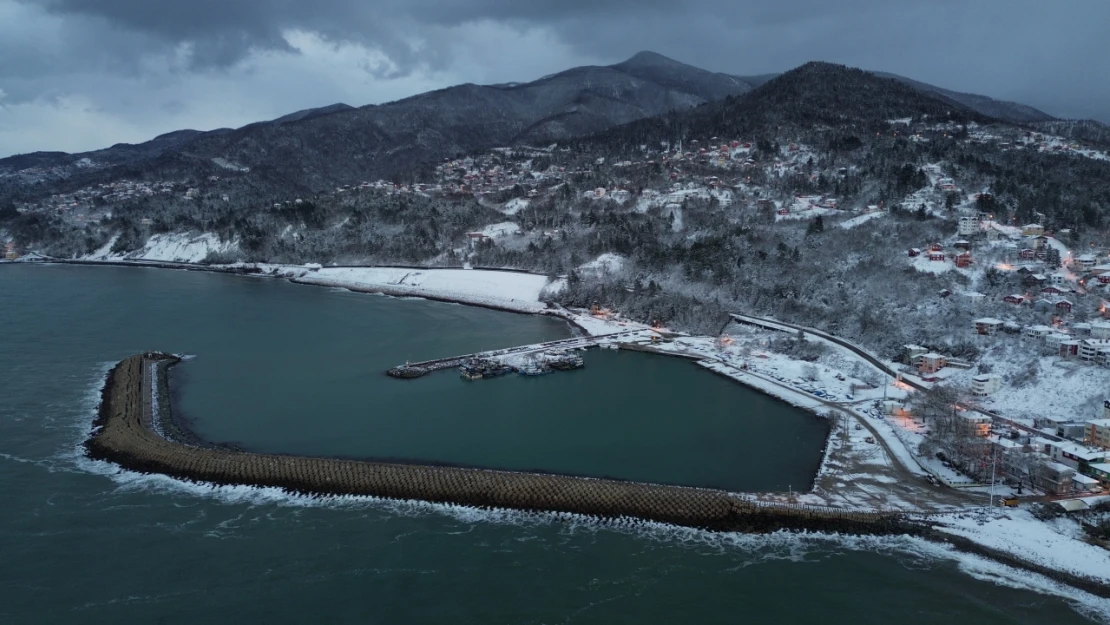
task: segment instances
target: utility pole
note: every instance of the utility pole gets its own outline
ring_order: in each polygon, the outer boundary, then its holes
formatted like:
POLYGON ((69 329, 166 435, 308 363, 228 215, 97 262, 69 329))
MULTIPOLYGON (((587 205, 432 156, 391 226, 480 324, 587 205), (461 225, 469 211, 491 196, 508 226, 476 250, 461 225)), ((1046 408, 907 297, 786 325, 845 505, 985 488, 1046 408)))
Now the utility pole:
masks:
POLYGON ((989 506, 993 512, 993 504, 995 489, 995 476, 997 464, 992 451, 992 472, 990 496, 990 502, 989 506))

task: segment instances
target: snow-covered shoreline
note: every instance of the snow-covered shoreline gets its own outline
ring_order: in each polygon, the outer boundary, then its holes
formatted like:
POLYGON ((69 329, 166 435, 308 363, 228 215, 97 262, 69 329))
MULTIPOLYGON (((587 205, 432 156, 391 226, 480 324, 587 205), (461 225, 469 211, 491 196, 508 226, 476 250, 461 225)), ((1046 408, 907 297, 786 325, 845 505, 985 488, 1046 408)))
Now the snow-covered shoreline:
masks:
MULTIPOLYGON (((553 283, 545 276, 516 272, 470 269, 411 269, 391 267, 329 268, 314 266, 257 265, 258 271, 247 271, 243 265, 199 265, 190 263, 80 260, 69 264, 171 268, 283 278, 295 283, 331 287, 403 297, 416 297, 528 314, 555 314, 592 335, 605 334, 643 325, 615 319, 604 319, 550 307, 540 299, 543 295, 561 287, 557 280, 553 283)), ((1025 512, 987 519, 973 516, 976 509, 971 507, 957 512, 915 518, 937 524, 937 531, 979 545, 986 550, 1003 554, 1014 561, 1029 563, 1030 570, 1052 569, 1066 576, 1089 579, 1110 589, 1110 560, 1100 548, 1054 530, 1025 512)), ((740 370, 723 362, 708 361, 690 354, 703 367, 796 407, 817 413, 830 408, 828 404, 804 393, 776 383, 757 372, 740 370)), ((686 355, 672 351, 650 348, 642 350, 665 355, 686 355)), ((818 475, 825 471, 829 455, 827 448, 818 475)), ((709 337, 684 337, 688 340, 714 341, 709 337)))

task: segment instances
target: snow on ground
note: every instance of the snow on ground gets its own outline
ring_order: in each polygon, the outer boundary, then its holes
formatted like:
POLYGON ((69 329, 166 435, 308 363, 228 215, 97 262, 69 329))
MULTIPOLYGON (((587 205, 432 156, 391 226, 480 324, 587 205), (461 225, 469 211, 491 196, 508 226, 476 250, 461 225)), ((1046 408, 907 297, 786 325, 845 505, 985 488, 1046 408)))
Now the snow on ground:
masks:
POLYGON ((624 319, 617 315, 591 315, 587 311, 575 309, 562 309, 563 316, 587 332, 591 336, 610 334, 632 330, 650 330, 648 325, 624 319))
MULTIPOLYGON (((992 374, 1002 376, 1002 390, 981 400, 980 406, 1010 418, 1022 418, 1049 417, 1079 421, 1100 416, 1110 383, 1110 369, 1086 364, 1074 359, 1065 360, 1055 356, 1040 356, 1040 343, 1014 338, 998 336, 986 348, 980 362, 990 367, 992 374), (1020 387, 1012 385, 1014 381, 1021 383, 1020 387)), ((979 373, 973 369, 957 371, 950 379, 953 384, 970 387, 973 377, 979 373)))
POLYGON ((296 266, 283 268, 278 274, 295 278, 298 282, 327 286, 368 290, 389 294, 446 299, 472 305, 491 306, 522 312, 535 313, 548 309, 540 299, 545 292, 560 290, 563 285, 562 280, 549 284, 546 276, 525 273, 460 269, 338 268, 323 268, 313 272, 296 266))
POLYGON ((874 212, 866 213, 843 221, 838 224, 841 229, 851 229, 884 214, 883 212, 876 211, 874 212))
MULTIPOLYGON (((119 237, 119 234, 114 234, 108 242, 100 248, 82 258, 85 260, 107 260, 112 258, 111 251, 119 237)), ((116 258, 121 257, 121 255, 117 255, 116 258)))
POLYGON ((502 222, 486 226, 477 231, 485 236, 493 238, 519 234, 521 230, 520 226, 514 222, 502 222))
POLYGON ((1070 522, 1062 524, 1050 524, 1036 519, 1028 510, 1018 510, 970 512, 955 513, 932 516, 930 520, 939 522, 938 530, 970 539, 980 544, 1050 568, 1095 579, 1103 583, 1110 583, 1110 554, 1104 549, 1081 541, 1078 537, 1078 528, 1069 527, 1070 522))
POLYGON ((110 250, 116 239, 114 238, 102 248, 83 258, 90 260, 143 260, 196 263, 204 260, 211 253, 236 254, 239 250, 237 241, 221 241, 215 234, 205 233, 198 235, 187 233, 170 233, 152 235, 141 249, 124 254, 112 254, 110 250))
POLYGON ((919 255, 909 260, 911 265, 915 270, 925 273, 942 274, 956 269, 955 265, 952 260, 947 258, 943 261, 938 261, 930 260, 926 257, 927 252, 923 252, 919 255))
POLYGON ((500 210, 504 215, 514 215, 529 206, 531 200, 524 198, 514 198, 505 203, 500 210))
POLYGON ((620 255, 612 253, 603 253, 595 259, 578 267, 580 273, 601 276, 617 273, 623 268, 626 258, 620 255))

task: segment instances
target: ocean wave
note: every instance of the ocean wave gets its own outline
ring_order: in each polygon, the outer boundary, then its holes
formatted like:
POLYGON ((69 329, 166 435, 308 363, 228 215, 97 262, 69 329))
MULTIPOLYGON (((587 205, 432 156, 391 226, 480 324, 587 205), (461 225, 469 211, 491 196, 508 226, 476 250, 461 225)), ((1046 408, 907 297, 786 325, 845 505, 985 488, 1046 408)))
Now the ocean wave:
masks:
MULTIPOLYGON (((115 363, 106 363, 98 375, 98 381, 81 402, 82 421, 73 428, 81 436, 74 446, 56 457, 79 471, 108 477, 121 492, 145 492, 153 495, 184 496, 217 501, 223 504, 293 508, 369 509, 400 517, 444 516, 469 527, 483 524, 534 527, 558 525, 561 534, 617 532, 666 545, 679 545, 722 552, 742 551, 757 557, 739 566, 748 566, 771 560, 805 561, 817 557, 831 557, 842 551, 877 553, 898 558, 905 566, 926 568, 943 561, 955 562, 961 572, 977 580, 1063 599, 1073 605, 1077 612, 1096 621, 1110 622, 1110 599, 1097 597, 1031 572, 1018 569, 938 543, 911 536, 869 536, 780 531, 767 534, 719 533, 632 518, 621 518, 602 521, 590 516, 563 512, 531 512, 508 509, 482 509, 460 505, 348 495, 311 496, 291 493, 279 488, 190 482, 159 474, 143 474, 127 470, 108 462, 87 458, 83 446, 99 403, 104 378, 115 363)), ((229 529, 240 516, 216 529, 229 529)), ((1 454, 3 458, 19 461, 27 460, 1 454)))

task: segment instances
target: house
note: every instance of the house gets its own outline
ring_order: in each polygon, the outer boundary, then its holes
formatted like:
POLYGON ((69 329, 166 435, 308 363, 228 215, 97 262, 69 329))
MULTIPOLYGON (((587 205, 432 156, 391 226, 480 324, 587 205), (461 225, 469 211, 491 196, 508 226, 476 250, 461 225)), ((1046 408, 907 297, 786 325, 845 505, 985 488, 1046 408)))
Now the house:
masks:
POLYGON ((1033 474, 1034 486, 1048 494, 1055 495, 1063 495, 1071 492, 1074 477, 1076 473, 1075 469, 1063 464, 1055 462, 1044 462, 1033 474))
POLYGON ((1025 297, 1022 295, 1016 294, 1012 294, 1003 298, 1003 302, 1014 304, 1023 304, 1025 301, 1025 297))
POLYGON ((930 250, 927 254, 928 260, 932 261, 936 261, 943 262, 946 258, 946 254, 941 250, 930 250))
POLYGON ((1080 360, 1095 364, 1105 365, 1110 364, 1110 340, 1104 339, 1085 339, 1079 342, 1077 353, 1080 360))
POLYGON ((1110 419, 1105 418, 1089 421, 1087 423, 1087 430, 1084 439, 1085 443, 1096 446, 1103 449, 1110 449, 1110 419))
POLYGON ((979 229, 979 219, 975 216, 961 216, 958 221, 958 236, 971 236, 976 234, 979 229))
POLYGON ((972 263, 972 258, 969 252, 962 252, 964 253, 957 254, 954 258, 955 263, 958 268, 964 268, 969 267, 972 263))
POLYGON ((998 375, 978 375, 972 378, 971 393, 975 396, 981 397, 990 395, 996 392, 1000 389, 1001 379, 998 375))
POLYGON ((1072 302, 1066 299, 1060 299, 1055 302, 1055 307, 1058 313, 1064 314, 1065 313, 1071 313, 1074 306, 1072 302))
POLYGON ((1098 479, 1081 474, 1076 474, 1073 478, 1073 492, 1078 493, 1094 493, 1100 491, 1100 482, 1098 479))
POLYGON ((1058 349, 1063 343, 1071 340, 1072 336, 1062 333, 1054 332, 1044 338, 1046 346, 1058 349))
POLYGON ((1054 329, 1051 327, 1043 325, 1034 325, 1030 326, 1027 326, 1022 329, 1022 334, 1023 338, 1041 341, 1042 340, 1049 335, 1054 333, 1054 329))
POLYGON ((1041 294, 1048 296, 1057 296, 1062 294, 1063 290, 1056 286, 1048 286, 1041 289, 1041 294))
POLYGON ((1024 248, 1019 251, 1019 257, 1024 260, 1032 260, 1036 258, 1036 250, 1032 248, 1024 248))
POLYGON ((908 251, 908 256, 911 257, 916 257, 920 255, 922 251, 918 248, 910 248, 908 251))
POLYGON ((1058 356, 1065 359, 1077 357, 1078 355, 1078 348, 1081 341, 1075 340, 1067 340, 1060 342, 1058 349, 1058 356))
POLYGON ((1022 227, 1022 232, 1023 236, 1040 236, 1044 234, 1044 229, 1042 225, 1038 224, 1027 224, 1022 227))
POLYGON ((1081 323, 1076 323, 1071 326, 1076 335, 1081 336, 1091 336, 1092 324, 1084 322, 1079 322, 1081 323))
POLYGON ((959 240, 953 243, 953 247, 957 249, 966 250, 964 251, 970 250, 971 245, 969 241, 963 240, 959 240))
POLYGON ((1103 449, 1091 448, 1075 442, 1065 441, 1053 441, 1046 444, 1045 452, 1052 460, 1076 469, 1084 473, 1088 473, 1087 468, 1090 464, 1105 462, 1108 457, 1108 451, 1103 449))
POLYGON ((982 437, 986 437, 990 436, 991 430, 992 418, 978 412, 968 410, 957 413, 956 428, 963 434, 969 436, 982 437))
POLYGON ((994 335, 1000 330, 1003 325, 1003 321, 993 318, 981 318, 974 321, 975 327, 978 334, 990 336, 994 335))
POLYGON ((1059 273, 1054 273, 1049 276, 1050 282, 1054 285, 1058 286, 1062 286, 1068 283, 1068 278, 1065 274, 1059 273))
POLYGON ((1089 328, 1090 336, 1095 339, 1110 339, 1110 322, 1097 321, 1089 324, 1089 328))
POLYGON ((1043 249, 1047 246, 1048 242, 1048 238, 1043 235, 1033 237, 1033 245, 1034 249, 1039 250, 1043 249))
POLYGON ((1097 263, 1097 256, 1090 254, 1084 254, 1074 258, 1074 266, 1077 271, 1084 272, 1089 271, 1095 267, 1097 263))
POLYGON ((1110 486, 1110 463, 1096 463, 1088 466, 1088 473, 1104 485, 1110 486))
POLYGON ((947 366, 947 360, 945 356, 933 352, 929 352, 915 357, 914 364, 922 374, 927 374, 935 373, 947 366))
POLYGON ((917 358, 923 354, 928 353, 928 349, 919 345, 910 344, 902 346, 902 350, 899 360, 907 364, 915 364, 917 358))

